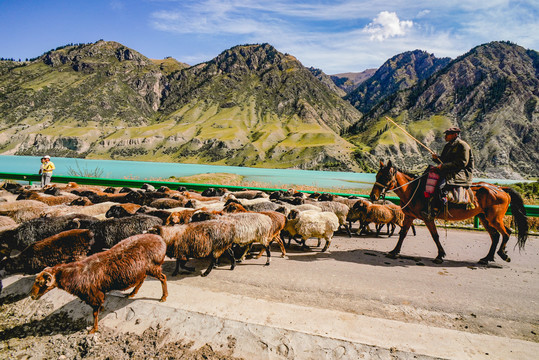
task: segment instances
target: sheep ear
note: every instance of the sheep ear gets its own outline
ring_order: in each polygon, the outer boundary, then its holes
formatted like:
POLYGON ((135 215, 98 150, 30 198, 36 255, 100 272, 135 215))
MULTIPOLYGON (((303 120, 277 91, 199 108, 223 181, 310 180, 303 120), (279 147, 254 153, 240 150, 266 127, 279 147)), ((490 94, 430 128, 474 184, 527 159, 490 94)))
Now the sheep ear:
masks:
POLYGON ((48 287, 50 287, 54 285, 55 281, 54 276, 48 272, 43 271, 43 277, 45 280, 45 285, 48 287))
POLYGON ((388 167, 392 167, 391 159, 390 161, 389 159, 387 166, 388 167))
POLYGON ((380 164, 380 168, 383 168, 384 166, 383 160, 380 160, 379 162, 380 164))

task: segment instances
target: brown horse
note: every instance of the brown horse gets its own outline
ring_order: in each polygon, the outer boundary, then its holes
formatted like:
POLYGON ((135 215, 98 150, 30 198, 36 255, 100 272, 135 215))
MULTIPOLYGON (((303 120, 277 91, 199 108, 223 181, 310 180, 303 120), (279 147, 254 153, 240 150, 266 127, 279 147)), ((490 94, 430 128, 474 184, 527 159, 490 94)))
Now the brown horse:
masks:
MULTIPOLYGON (((481 182, 472 184, 471 188, 474 194, 474 209, 467 209, 463 207, 455 207, 449 206, 448 211, 442 211, 435 218, 451 221, 456 221, 478 216, 482 224, 490 235, 492 242, 490 249, 486 257, 479 260, 480 264, 486 264, 490 261, 494 261, 494 256, 501 233, 502 242, 497 253, 504 261, 511 261, 505 250, 511 231, 503 224, 503 218, 510 205, 513 216, 518 232, 518 248, 523 249, 527 239, 528 223, 523 201, 520 195, 514 189, 481 182)), ((387 256, 394 258, 398 256, 405 237, 415 218, 420 219, 424 221, 438 249, 438 254, 434 262, 441 263, 446 254, 439 240, 434 219, 427 220, 421 215, 426 203, 423 193, 425 182, 420 177, 405 173, 393 166, 390 160, 386 165, 380 160, 380 168, 376 176, 376 181, 370 194, 371 200, 376 200, 387 191, 393 190, 401 200, 401 206, 405 214, 405 218, 396 247, 387 256)))

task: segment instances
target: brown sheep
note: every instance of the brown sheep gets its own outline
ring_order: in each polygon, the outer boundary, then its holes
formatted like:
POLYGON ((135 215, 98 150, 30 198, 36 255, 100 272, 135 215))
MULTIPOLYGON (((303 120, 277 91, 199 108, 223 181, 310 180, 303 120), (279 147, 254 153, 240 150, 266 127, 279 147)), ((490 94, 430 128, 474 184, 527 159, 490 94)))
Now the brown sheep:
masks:
POLYGON ((375 204, 363 202, 358 202, 354 207, 359 213, 363 214, 363 227, 360 231, 360 236, 367 224, 372 222, 376 224, 376 235, 378 237, 383 224, 393 224, 392 229, 389 236, 392 236, 395 229, 395 224, 401 226, 404 219, 404 215, 400 208, 384 204, 375 204))
MULTIPOLYGON (((217 259, 225 252, 229 250, 234 242, 236 235, 235 223, 232 219, 221 219, 215 220, 211 220, 174 226, 157 226, 149 231, 158 234, 165 240, 167 247, 167 256, 177 259, 175 269, 171 276, 176 276, 179 272, 180 268, 193 272, 195 269, 185 265, 189 258, 204 258, 211 255, 212 259, 208 267, 202 276, 207 276, 216 264, 217 259)), ((235 261, 232 255, 232 259, 231 271, 235 266, 235 261)))
POLYGON ((152 201, 149 205, 151 207, 158 209, 170 209, 179 207, 183 207, 185 204, 185 200, 180 199, 164 198, 159 198, 161 199, 156 199, 152 201))
POLYGON ((57 234, 34 243, 30 245, 19 254, 11 258, 6 258, 0 262, 0 269, 4 269, 10 274, 21 271, 27 274, 34 274, 42 270, 46 267, 54 266, 58 264, 69 262, 78 261, 86 257, 89 253, 94 242, 94 237, 92 231, 85 229, 75 229, 61 232, 57 234))
POLYGON ((59 196, 51 195, 41 194, 34 191, 23 190, 16 200, 35 200, 40 201, 48 205, 58 205, 70 203, 78 197, 77 195, 71 194, 57 195, 59 196))
POLYGON ((134 286, 133 291, 126 296, 134 297, 143 283, 148 274, 160 280, 162 287, 162 293, 161 302, 165 301, 168 295, 166 277, 162 272, 162 265, 164 261, 166 250, 166 244, 160 236, 152 234, 141 234, 127 238, 108 250, 90 256, 80 261, 48 267, 38 274, 30 292, 32 299, 37 300, 46 293, 55 288, 59 288, 77 296, 93 308, 94 324, 89 333, 95 333, 98 329, 98 315, 103 306, 106 293, 112 290, 125 290, 134 286))
POLYGON ((170 213, 169 217, 165 220, 164 225, 185 224, 189 223, 194 213, 201 210, 206 210, 204 209, 184 209, 186 210, 176 211, 170 213))

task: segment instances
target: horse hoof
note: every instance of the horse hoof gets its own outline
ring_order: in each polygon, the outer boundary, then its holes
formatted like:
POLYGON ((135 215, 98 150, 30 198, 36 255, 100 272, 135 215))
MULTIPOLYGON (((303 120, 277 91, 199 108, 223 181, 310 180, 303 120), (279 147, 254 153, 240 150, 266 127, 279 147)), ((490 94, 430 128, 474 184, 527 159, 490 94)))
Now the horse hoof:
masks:
POLYGON ((436 258, 432 261, 434 262, 432 263, 439 264, 443 263, 443 259, 441 258, 436 258))
POLYGON ((488 265, 488 263, 489 261, 485 259, 480 259, 478 263, 478 264, 483 265, 488 265))
POLYGON ((498 254, 502 260, 507 261, 505 262, 510 262, 511 260, 509 256, 505 253, 498 253, 498 254))

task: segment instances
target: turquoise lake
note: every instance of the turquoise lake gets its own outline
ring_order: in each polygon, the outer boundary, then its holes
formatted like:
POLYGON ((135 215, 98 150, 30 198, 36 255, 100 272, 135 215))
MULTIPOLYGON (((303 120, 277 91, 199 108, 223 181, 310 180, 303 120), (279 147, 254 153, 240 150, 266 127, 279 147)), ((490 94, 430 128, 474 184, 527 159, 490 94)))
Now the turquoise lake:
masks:
MULTIPOLYGON (((328 188, 359 189, 371 188, 375 180, 375 174, 369 173, 338 172, 286 169, 274 169, 194 164, 168 163, 113 160, 94 160, 52 157, 51 159, 56 166, 55 175, 70 176, 69 169, 93 170, 97 168, 103 171, 101 178, 151 180, 166 179, 172 176, 179 177, 208 173, 229 173, 241 175, 247 181, 253 181, 279 187, 298 185, 304 185, 328 188)), ((1 172, 16 173, 38 173, 40 162, 40 156, 0 156, 1 172)), ((485 181, 503 184, 519 182, 521 181, 494 179, 482 179, 478 178, 474 181, 485 181)))

